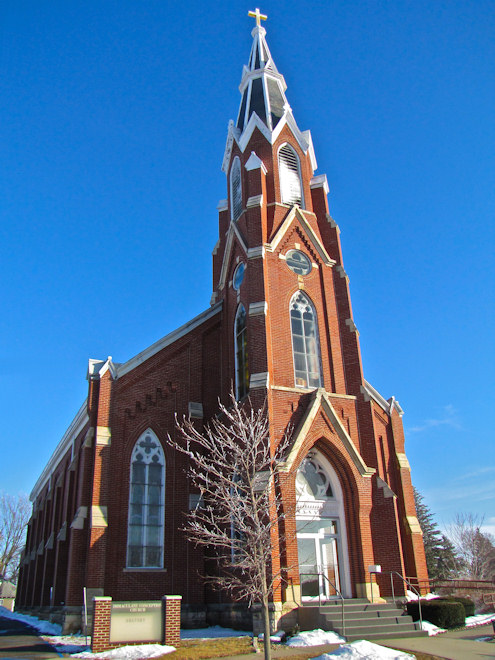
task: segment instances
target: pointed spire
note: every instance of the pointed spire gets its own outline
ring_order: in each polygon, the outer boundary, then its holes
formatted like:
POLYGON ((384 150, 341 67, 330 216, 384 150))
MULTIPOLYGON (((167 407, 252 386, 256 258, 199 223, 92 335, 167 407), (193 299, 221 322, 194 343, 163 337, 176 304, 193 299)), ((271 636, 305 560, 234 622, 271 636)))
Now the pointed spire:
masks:
POLYGON ((255 12, 249 12, 249 16, 255 17, 257 24, 252 31, 253 42, 248 65, 244 66, 240 89, 242 97, 236 126, 242 133, 251 116, 255 113, 267 127, 271 131, 277 126, 286 109, 290 109, 285 94, 286 84, 282 75, 278 72, 265 39, 266 31, 260 24, 260 19, 266 20, 267 16, 262 15, 257 8, 255 12))

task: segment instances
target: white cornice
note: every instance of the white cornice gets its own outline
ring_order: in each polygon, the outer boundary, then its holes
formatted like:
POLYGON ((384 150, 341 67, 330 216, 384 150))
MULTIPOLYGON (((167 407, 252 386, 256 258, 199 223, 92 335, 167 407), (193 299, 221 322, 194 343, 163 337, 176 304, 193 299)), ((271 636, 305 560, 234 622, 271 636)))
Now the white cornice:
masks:
POLYGON ((317 164, 310 131, 300 131, 292 114, 290 107, 286 104, 284 114, 281 118, 272 132, 256 113, 251 114, 249 121, 241 134, 239 129, 235 127, 232 119, 229 123, 226 145, 222 165, 222 171, 227 174, 231 156, 234 140, 243 154, 249 143, 255 128, 258 128, 262 134, 271 145, 273 145, 286 124, 292 132, 302 151, 309 154, 313 171, 317 170, 317 164))
POLYGON ((387 400, 368 382, 364 379, 364 386, 361 386, 361 390, 366 400, 372 399, 389 415, 391 415, 394 408, 395 407, 398 413, 402 418, 403 410, 394 396, 387 400))
POLYGON ((177 329, 156 342, 124 364, 120 365, 117 369, 117 377, 119 378, 128 373, 164 348, 170 345, 179 339, 183 337, 209 319, 219 313, 222 307, 222 301, 220 301, 191 320, 177 329))
POLYGON ((248 160, 245 165, 245 169, 248 171, 259 169, 265 174, 268 172, 262 161, 253 150, 248 160))
POLYGON ((297 219, 302 226, 306 233, 308 238, 315 248, 319 255, 325 265, 332 266, 336 264, 336 263, 328 254, 323 245, 304 216, 304 214, 298 206, 294 206, 291 210, 271 241, 266 247, 268 250, 273 252, 277 247, 284 236, 287 232, 291 224, 297 219))
POLYGON ((322 187, 327 196, 329 192, 329 187, 326 174, 320 174, 322 175, 314 176, 310 181, 310 188, 312 189, 322 187))
POLYGON ((87 411, 87 399, 86 399, 63 436, 53 453, 31 492, 30 497, 31 502, 35 501, 41 491, 49 480, 64 454, 68 451, 74 441, 89 421, 89 417, 87 411))

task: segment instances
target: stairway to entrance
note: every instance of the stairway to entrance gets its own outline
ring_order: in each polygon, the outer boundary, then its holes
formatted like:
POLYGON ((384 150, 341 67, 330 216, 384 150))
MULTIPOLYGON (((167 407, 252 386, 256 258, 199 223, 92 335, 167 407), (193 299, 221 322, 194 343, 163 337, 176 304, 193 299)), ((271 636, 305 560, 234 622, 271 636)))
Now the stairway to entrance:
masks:
POLYGON ((342 625, 342 600, 336 600, 320 606, 305 606, 299 608, 299 624, 302 629, 310 629, 318 627, 328 631, 334 631, 346 638, 348 642, 360 639, 372 640, 379 639, 427 636, 426 632, 419 629, 419 624, 414 623, 411 616, 405 614, 392 603, 371 603, 365 599, 346 599, 343 606, 344 616, 344 625, 342 625))

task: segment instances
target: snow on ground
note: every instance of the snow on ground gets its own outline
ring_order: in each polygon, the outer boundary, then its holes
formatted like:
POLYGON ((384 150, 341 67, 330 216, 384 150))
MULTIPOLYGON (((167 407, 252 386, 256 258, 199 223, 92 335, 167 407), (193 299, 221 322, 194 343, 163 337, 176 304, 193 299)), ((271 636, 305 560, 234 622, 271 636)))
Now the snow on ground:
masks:
POLYGON ((56 635, 60 635, 62 630, 61 626, 32 616, 20 614, 16 612, 12 612, 0 605, 0 616, 11 619, 15 619, 29 625, 35 629, 41 634, 56 635))
MULTIPOLYGON (((429 600, 441 598, 438 594, 431 593, 427 593, 429 594, 422 595, 420 596, 421 600, 429 600)), ((407 589, 406 596, 407 601, 414 601, 418 600, 418 595, 413 592, 407 589)))
POLYGON ((410 660, 414 660, 415 656, 384 647, 364 640, 360 640, 351 643, 343 645, 333 652, 324 654, 312 659, 313 660, 332 660, 337 657, 341 660, 410 660))
POLYGON ((440 628, 433 624, 428 621, 423 620, 422 623, 422 630, 428 632, 428 636, 433 636, 446 632, 446 629, 444 629, 440 628))
POLYGON ((219 626, 211 626, 207 628, 195 629, 181 629, 181 639, 204 639, 230 637, 239 637, 252 636, 252 632, 235 630, 230 628, 226 628, 219 626))
POLYGON ((112 650, 94 654, 90 652, 84 652, 73 654, 71 658, 86 660, 106 659, 123 660, 134 660, 158 657, 165 654, 170 653, 176 650, 174 646, 170 646, 155 644, 145 644, 143 645, 124 646, 112 650))
POLYGON ((495 613, 484 614, 476 615, 471 617, 467 617, 465 621, 465 626, 470 627, 487 624, 495 620, 495 613))
POLYGON ((312 631, 304 631, 292 637, 287 641, 286 645, 292 647, 300 647, 315 646, 327 644, 335 644, 347 641, 336 633, 331 631, 325 631, 318 629, 312 631))

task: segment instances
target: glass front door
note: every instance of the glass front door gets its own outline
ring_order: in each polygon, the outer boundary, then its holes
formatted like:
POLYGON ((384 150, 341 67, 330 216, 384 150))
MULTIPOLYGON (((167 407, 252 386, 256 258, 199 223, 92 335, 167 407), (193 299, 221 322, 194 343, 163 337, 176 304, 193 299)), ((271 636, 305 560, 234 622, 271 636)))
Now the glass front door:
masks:
POLYGON ((340 590, 338 521, 333 519, 310 520, 297 520, 297 533, 301 594, 303 600, 322 600, 334 598, 340 590))

